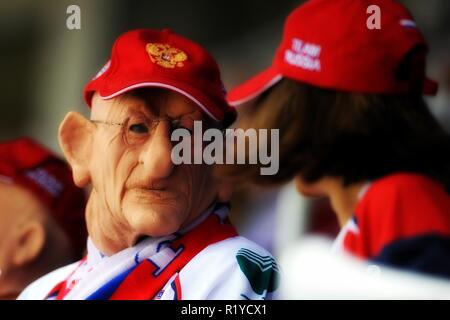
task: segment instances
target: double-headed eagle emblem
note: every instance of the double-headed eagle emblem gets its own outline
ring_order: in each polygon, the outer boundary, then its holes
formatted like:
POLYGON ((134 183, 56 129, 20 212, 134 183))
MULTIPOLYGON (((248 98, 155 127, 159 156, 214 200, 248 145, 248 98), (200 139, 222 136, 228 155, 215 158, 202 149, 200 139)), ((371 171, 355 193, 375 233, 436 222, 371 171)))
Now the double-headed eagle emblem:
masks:
POLYGON ((167 44, 155 43, 148 43, 146 46, 146 50, 152 62, 162 67, 167 68, 183 67, 184 63, 183 62, 187 60, 188 57, 186 53, 181 50, 171 46, 167 44))

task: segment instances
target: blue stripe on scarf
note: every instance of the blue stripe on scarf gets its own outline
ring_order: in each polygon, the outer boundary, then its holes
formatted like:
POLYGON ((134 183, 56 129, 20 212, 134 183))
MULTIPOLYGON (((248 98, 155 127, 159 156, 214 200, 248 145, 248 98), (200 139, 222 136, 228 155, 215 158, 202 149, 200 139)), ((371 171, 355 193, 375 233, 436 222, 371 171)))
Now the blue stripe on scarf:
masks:
POLYGON ((137 266, 138 265, 136 265, 131 268, 123 272, 110 280, 105 284, 98 289, 96 291, 86 298, 86 300, 107 300, 112 296, 119 286, 124 280, 137 266))
POLYGON ((177 292, 177 287, 175 281, 176 280, 172 281, 171 286, 171 287, 174 292, 174 296, 173 300, 179 300, 179 298, 177 292))

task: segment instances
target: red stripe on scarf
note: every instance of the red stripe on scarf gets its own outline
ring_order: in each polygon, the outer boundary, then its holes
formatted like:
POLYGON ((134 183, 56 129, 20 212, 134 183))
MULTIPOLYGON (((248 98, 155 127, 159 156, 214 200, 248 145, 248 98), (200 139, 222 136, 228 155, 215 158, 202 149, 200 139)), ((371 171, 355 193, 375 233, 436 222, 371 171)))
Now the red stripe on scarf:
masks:
POLYGON ((177 299, 178 300, 182 300, 182 291, 181 286, 180 279, 179 275, 177 275, 174 281, 175 288, 177 299))
MULTIPOLYGON (((155 266, 147 260, 139 264, 124 280, 109 300, 146 300, 153 299, 156 295, 165 285, 173 275, 180 271, 185 265, 201 251, 211 244, 236 236, 238 234, 227 218, 223 224, 217 215, 211 214, 207 219, 195 228, 172 243, 171 245, 176 248, 182 245, 185 249, 157 276, 152 275, 158 270, 155 266)), ((179 299, 181 299, 181 287, 178 282, 177 287, 180 287, 180 295, 179 299)))
MULTIPOLYGON (((50 292, 45 299, 47 299, 52 296, 56 296, 54 300, 62 300, 65 295, 69 292, 71 288, 67 285, 67 281, 66 280, 57 284, 50 292)), ((87 255, 80 260, 80 261, 75 269, 71 272, 67 278, 68 279, 75 273, 79 266, 81 266, 87 259, 87 255)))

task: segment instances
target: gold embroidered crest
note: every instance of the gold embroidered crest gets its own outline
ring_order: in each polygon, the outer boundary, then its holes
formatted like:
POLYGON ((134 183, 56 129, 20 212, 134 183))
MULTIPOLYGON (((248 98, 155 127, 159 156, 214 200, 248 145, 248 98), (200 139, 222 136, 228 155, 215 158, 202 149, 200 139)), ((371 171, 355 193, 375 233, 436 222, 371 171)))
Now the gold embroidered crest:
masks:
POLYGON ((162 67, 167 68, 183 67, 185 63, 182 63, 188 59, 186 53, 179 49, 173 47, 167 44, 155 43, 148 43, 146 46, 146 50, 152 62, 157 64, 162 67))

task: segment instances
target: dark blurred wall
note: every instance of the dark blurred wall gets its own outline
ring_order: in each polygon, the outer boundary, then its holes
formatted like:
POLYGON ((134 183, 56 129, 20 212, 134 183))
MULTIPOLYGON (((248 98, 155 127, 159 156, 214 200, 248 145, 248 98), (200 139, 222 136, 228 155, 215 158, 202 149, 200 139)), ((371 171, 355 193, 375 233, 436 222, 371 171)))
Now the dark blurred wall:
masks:
MULTIPOLYGON (((206 46, 219 59, 225 84, 229 88, 270 64, 273 53, 281 36, 283 21, 287 14, 302 1, 295 0, 260 1, 256 0, 222 1, 197 0, 193 1, 95 0, 18 0, 0 2, 0 86, 1 90, 0 101, 0 140, 26 134, 34 136, 53 148, 57 148, 56 137, 57 126, 67 111, 73 109, 88 114, 81 97, 82 87, 97 71, 108 58, 111 45, 115 38, 124 31, 137 27, 170 28, 206 46), (81 7, 81 30, 68 30, 65 23, 67 18, 66 9, 71 3, 81 7)), ((430 100, 431 109, 450 127, 449 95, 450 77, 450 25, 448 21, 450 6, 449 0, 412 0, 403 2, 409 7, 430 43, 429 74, 441 82, 441 92, 439 96, 430 100)))
MULTIPOLYGON (((17 0, 0 2, 0 67, 1 71, 0 82, 1 93, 0 100, 0 141, 22 135, 32 135, 51 147, 57 148, 56 134, 58 125, 66 112, 73 109, 87 113, 81 98, 82 87, 97 71, 108 58, 111 44, 119 34, 129 29, 141 27, 164 28, 170 27, 175 31, 191 38, 209 48, 217 56, 226 56, 228 51, 240 57, 237 67, 250 57, 244 53, 250 50, 244 46, 227 49, 227 43, 275 22, 281 22, 283 18, 298 2, 291 0, 269 1, 209 1, 205 0, 187 1, 165 1, 85 0, 17 0), (81 30, 67 30, 66 25, 66 8, 73 3, 81 7, 81 30)), ((276 45, 272 38, 279 36, 282 24, 278 23, 261 39, 273 41, 272 50, 276 45)), ((264 43, 257 43, 258 50, 265 51, 264 43)), ((245 62, 250 72, 256 70, 250 67, 254 64, 245 62)), ((257 65, 258 56, 253 60, 257 65)), ((235 73, 230 71, 231 79, 235 73)), ((225 71, 226 79, 230 77, 225 71)), ((227 80, 230 85, 233 80, 227 80)))

